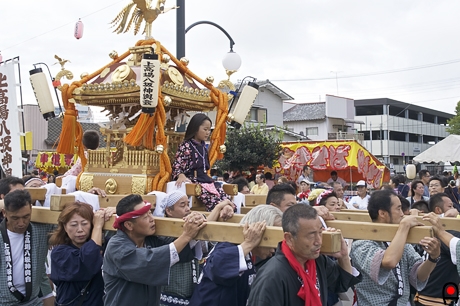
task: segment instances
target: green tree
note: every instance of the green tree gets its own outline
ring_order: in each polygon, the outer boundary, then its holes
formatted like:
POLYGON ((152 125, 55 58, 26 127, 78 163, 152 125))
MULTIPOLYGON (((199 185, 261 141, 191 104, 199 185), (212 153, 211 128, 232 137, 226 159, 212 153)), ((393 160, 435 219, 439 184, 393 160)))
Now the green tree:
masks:
POLYGON ((446 129, 447 132, 451 134, 460 135, 460 100, 457 104, 456 109, 455 111, 456 115, 447 121, 448 125, 449 125, 446 129))
POLYGON ((247 170, 251 167, 257 167, 261 165, 272 167, 274 160, 278 158, 281 147, 282 134, 276 130, 272 131, 265 131, 265 124, 247 124, 238 129, 228 128, 225 144, 226 146, 226 153, 224 154, 224 158, 216 163, 217 167, 223 170, 247 170))

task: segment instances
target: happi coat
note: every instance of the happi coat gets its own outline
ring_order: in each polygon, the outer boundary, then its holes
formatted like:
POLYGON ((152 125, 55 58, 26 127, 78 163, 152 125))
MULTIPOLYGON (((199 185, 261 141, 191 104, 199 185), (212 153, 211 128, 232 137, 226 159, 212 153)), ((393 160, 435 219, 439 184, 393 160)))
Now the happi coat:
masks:
MULTIPOLYGON (((162 238, 154 236, 149 236, 145 238, 145 247, 141 248, 137 248, 134 242, 122 231, 118 230, 116 234, 110 239, 104 256, 103 271, 103 276, 105 284, 104 306, 130 305, 143 306, 158 306, 160 300, 161 286, 168 285, 170 274, 170 265, 171 261, 169 244, 175 239, 162 238)), ((190 261, 194 254, 188 246, 179 254, 181 260, 190 261)))
MULTIPOLYGON (((279 244, 274 257, 266 262, 260 269, 251 288, 248 305, 255 306, 263 306, 267 305, 274 306, 305 306, 305 301, 296 295, 301 287, 301 282, 299 276, 291 267, 287 259, 281 249, 281 244, 279 244)), ((319 290, 322 305, 327 306, 327 300, 328 290, 336 293, 345 292, 352 286, 360 282, 361 276, 356 277, 341 268, 336 261, 332 261, 328 256, 320 255, 316 260, 317 286, 319 290)))

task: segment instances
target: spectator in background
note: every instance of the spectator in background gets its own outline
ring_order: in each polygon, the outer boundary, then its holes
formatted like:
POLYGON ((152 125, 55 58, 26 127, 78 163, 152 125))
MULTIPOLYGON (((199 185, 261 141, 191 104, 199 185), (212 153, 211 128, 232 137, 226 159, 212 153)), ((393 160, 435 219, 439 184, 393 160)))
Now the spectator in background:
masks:
POLYGON ((223 174, 223 181, 226 183, 231 183, 230 178, 230 176, 228 172, 227 172, 223 174))
POLYGON ((410 204, 409 200, 408 200, 401 195, 398 195, 398 197, 401 202, 401 209, 404 215, 410 215, 410 204))
POLYGON ((268 194, 269 188, 267 184, 265 182, 265 175, 263 174, 258 174, 256 175, 256 179, 255 181, 256 183, 257 184, 252 187, 251 192, 253 194, 264 195, 268 194))
POLYGON ((343 188, 346 188, 348 186, 347 182, 343 179, 339 177, 338 176, 337 172, 335 170, 330 173, 330 176, 332 176, 328 179, 326 183, 330 185, 332 188, 333 184, 333 183, 337 182, 341 184, 343 188))
MULTIPOLYGON (((88 130, 84 132, 82 140, 83 145, 85 149, 85 156, 87 156, 87 149, 94 150, 96 150, 99 146, 99 135, 97 131, 93 130, 88 130)), ((74 176, 78 176, 82 170, 81 158, 78 158, 74 165, 63 175, 65 177, 70 175, 74 176)))
POLYGON ((337 196, 334 191, 330 190, 324 190, 316 199, 316 205, 325 206, 328 210, 332 212, 336 211, 340 211, 340 205, 337 196))
POLYGON ((250 190, 256 183, 255 181, 257 173, 256 169, 252 167, 248 170, 250 171, 250 175, 247 178, 249 185, 250 190))
POLYGON ((370 197, 367 193, 367 185, 365 181, 364 180, 360 180, 356 185, 357 189, 357 196, 352 197, 350 201, 347 206, 348 209, 355 209, 366 210, 368 205, 368 202, 370 197))
POLYGON ((429 207, 431 212, 433 212, 441 217, 455 217, 458 215, 458 211, 454 208, 453 209, 453 204, 451 200, 446 193, 437 193, 430 197, 429 207))
POLYGON ((416 209, 420 212, 425 213, 429 213, 429 206, 428 202, 424 200, 419 200, 421 201, 418 201, 413 204, 412 205, 412 209, 416 209))
POLYGON ((424 186, 424 192, 423 196, 428 197, 430 196, 429 189, 428 184, 429 186, 429 181, 431 176, 428 170, 424 169, 422 170, 420 170, 418 174, 420 180, 423 182, 424 186))
POLYGON ((345 208, 347 204, 348 204, 344 198, 344 189, 341 183, 339 182, 334 182, 332 185, 333 190, 335 193, 339 201, 339 206, 345 208))
POLYGON ((288 208, 292 206, 297 204, 296 200, 295 189, 289 184, 278 184, 273 187, 268 193, 266 201, 267 204, 274 206, 281 210, 283 212, 288 208))
POLYGON ((52 175, 52 174, 48 176, 47 184, 48 183, 55 183, 55 175, 52 175))
POLYGON ((397 193, 401 195, 406 198, 409 194, 410 188, 407 184, 406 186, 406 180, 405 176, 400 174, 393 178, 393 182, 395 185, 396 190, 397 188, 397 193))
POLYGON ((274 180, 273 182, 273 177, 271 172, 268 172, 264 174, 265 176, 265 182, 268 186, 270 190, 275 184, 274 180))
POLYGON ((236 184, 238 187, 238 192, 242 193, 243 194, 249 194, 250 192, 248 184, 248 182, 243 176, 239 176, 232 181, 232 184, 236 184))
POLYGON ((411 184, 411 197, 407 197, 406 199, 410 202, 411 207, 415 202, 423 200, 428 201, 429 201, 429 197, 426 197, 422 194, 424 194, 424 185, 422 181, 420 180, 414 180, 411 184))
POLYGON ((444 187, 445 185, 444 193, 446 193, 452 201, 453 204, 455 208, 460 210, 458 189, 455 185, 455 181, 453 180, 448 181, 448 179, 444 178, 442 178, 443 182, 444 187))
POLYGON ((289 181, 286 176, 280 176, 277 181, 277 184, 285 184, 289 182, 289 181))
POLYGON ((313 173, 311 167, 307 165, 304 165, 303 168, 302 173, 296 181, 297 185, 300 185, 300 182, 305 179, 308 179, 311 183, 313 180, 313 173))
POLYGON ((309 203, 308 198, 310 194, 311 190, 310 189, 310 181, 307 180, 309 179, 305 179, 300 182, 300 193, 297 194, 297 201, 299 202, 308 204, 309 203))

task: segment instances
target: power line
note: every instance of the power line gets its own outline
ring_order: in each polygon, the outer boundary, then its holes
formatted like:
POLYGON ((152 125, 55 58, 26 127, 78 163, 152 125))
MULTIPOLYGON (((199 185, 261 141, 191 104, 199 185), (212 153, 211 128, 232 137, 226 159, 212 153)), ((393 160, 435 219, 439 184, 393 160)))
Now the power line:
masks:
MULTIPOLYGON (((13 48, 30 41, 47 34, 57 30, 66 26, 75 22, 69 22, 53 29, 47 31, 35 36, 25 40, 21 42, 2 49, 1 51, 4 51, 13 48)), ((81 19, 85 18, 99 12, 104 10, 112 6, 117 5, 122 2, 126 2, 123 0, 109 5, 105 7, 95 11, 80 18, 81 19)))
MULTIPOLYGON (((386 74, 402 72, 430 68, 445 65, 455 64, 460 62, 460 59, 451 60, 442 62, 409 67, 397 69, 381 71, 377 72, 366 73, 351 75, 344 75, 337 78, 341 78, 340 79, 360 77, 386 74)), ((323 77, 321 78, 313 78, 291 79, 273 79, 270 81, 283 82, 291 82, 308 81, 327 80, 336 79, 336 77, 323 77)))

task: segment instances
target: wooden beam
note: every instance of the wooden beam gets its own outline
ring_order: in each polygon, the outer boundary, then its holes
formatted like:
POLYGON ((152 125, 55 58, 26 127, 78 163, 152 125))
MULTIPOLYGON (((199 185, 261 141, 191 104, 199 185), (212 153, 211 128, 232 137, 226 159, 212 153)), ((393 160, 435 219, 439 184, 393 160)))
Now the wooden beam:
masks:
MULTIPOLYGON (((75 196, 71 194, 67 194, 65 195, 51 195, 50 206, 50 210, 57 211, 62 211, 65 205, 70 202, 75 202, 75 196)), ((118 203, 122 198, 126 197, 126 195, 108 195, 105 197, 98 196, 100 208, 112 207, 116 207, 118 203)), ((151 203, 154 210, 156 203, 156 195, 142 195, 142 198, 146 201, 151 203)))
POLYGON ((241 211, 242 214, 246 214, 253 208, 251 207, 241 207, 240 211, 241 211))
POLYGON ((25 187, 25 190, 27 190, 31 196, 32 202, 33 205, 37 200, 43 204, 44 200, 45 201, 47 189, 43 188, 35 187, 25 187))
MULTIPOLYGON (((359 213, 344 212, 340 211, 341 212, 331 212, 337 220, 347 221, 368 222, 372 222, 370 216, 359 213)), ((460 219, 451 217, 440 217, 441 223, 445 230, 456 230, 460 229, 460 219)), ((428 226, 431 226, 431 222, 423 220, 423 216, 417 216, 417 219, 422 223, 428 226)))
POLYGON ((347 212, 343 212, 342 210, 339 212, 331 212, 337 220, 348 221, 368 222, 372 221, 368 214, 364 214, 360 213, 350 212, 350 210, 347 210, 347 212))
POLYGON ((367 210, 351 209, 341 209, 340 212, 344 212, 359 213, 363 213, 368 214, 368 211, 367 210))
MULTIPOLYGON (((390 241, 393 239, 399 225, 390 224, 372 223, 370 218, 368 215, 360 214, 354 214, 338 212, 333 212, 334 216, 341 218, 338 220, 326 220, 326 224, 330 227, 333 227, 341 230, 344 238, 372 240, 379 241, 390 241), (347 215, 353 217, 353 221, 345 220, 347 215)), ((414 235, 408 237, 408 243, 417 243, 424 237, 433 237, 431 226, 422 226, 411 229, 410 235, 414 235)), ((244 214, 235 214, 232 218, 226 221, 228 223, 239 223, 244 216, 244 214)))
MULTIPOLYGON (((208 222, 207 226, 200 231, 196 239, 220 242, 242 243, 244 240, 242 230, 242 225, 234 223, 214 222, 208 222)), ((155 217, 156 229, 155 235, 174 237, 179 237, 182 233, 182 229, 184 221, 180 219, 155 217)), ((51 210, 43 207, 33 207, 31 222, 56 224, 60 212, 51 210)), ((261 242, 259 246, 276 248, 279 241, 283 240, 284 235, 281 227, 267 227, 261 242)), ((338 252, 341 246, 341 237, 339 233, 325 233, 323 235, 323 242, 321 251, 329 253, 338 252)), ((112 218, 104 224, 103 230, 114 230, 113 225, 116 216, 112 216, 112 218)))
POLYGON ((266 204, 266 201, 267 195, 261 195, 249 194, 245 194, 245 206, 249 207, 250 206, 256 206, 260 204, 266 204))
MULTIPOLYGON (((394 237, 399 226, 398 224, 391 224, 375 223, 334 220, 326 220, 326 226, 340 229, 344 238, 369 240, 390 242, 394 237)), ((434 234, 431 226, 418 226, 410 229, 406 242, 407 243, 418 243, 425 237, 433 237, 434 234)))
MULTIPOLYGON (((187 196, 200 196, 202 191, 201 192, 202 188, 199 184, 185 184, 186 192, 187 196)), ((230 196, 233 196, 238 194, 238 186, 235 184, 223 184, 222 187, 225 193, 230 196)))

